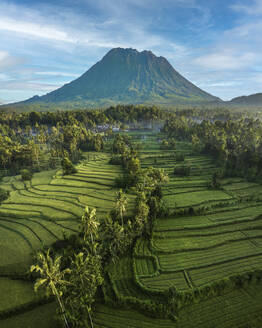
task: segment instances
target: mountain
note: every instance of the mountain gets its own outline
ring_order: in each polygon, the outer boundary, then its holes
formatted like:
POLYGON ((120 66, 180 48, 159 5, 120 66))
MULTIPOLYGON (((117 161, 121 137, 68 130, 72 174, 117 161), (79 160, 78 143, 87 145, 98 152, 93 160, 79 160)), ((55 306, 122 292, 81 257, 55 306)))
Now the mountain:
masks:
POLYGON ((252 94, 248 96, 244 96, 233 98, 230 102, 230 104, 242 105, 249 106, 262 106, 262 93, 255 93, 257 94, 252 94))
POLYGON ((144 103, 168 105, 186 103, 198 103, 219 101, 220 99, 211 95, 197 87, 178 73, 164 57, 158 57, 150 51, 144 51, 140 52, 134 49, 113 48, 103 58, 77 79, 65 85, 58 89, 40 97, 35 96, 19 104, 38 103, 46 104, 51 103, 71 103, 88 105, 92 107, 99 106, 106 106, 120 103, 123 104, 135 104, 144 103))

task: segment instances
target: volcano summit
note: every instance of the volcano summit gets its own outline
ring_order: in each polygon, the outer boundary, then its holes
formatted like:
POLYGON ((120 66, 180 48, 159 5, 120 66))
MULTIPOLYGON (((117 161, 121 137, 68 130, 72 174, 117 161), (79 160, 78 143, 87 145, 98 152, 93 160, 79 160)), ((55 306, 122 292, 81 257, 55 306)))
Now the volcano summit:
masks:
POLYGON ((58 89, 40 97, 35 96, 20 104, 31 103, 41 103, 45 104, 52 103, 73 103, 92 107, 113 105, 118 104, 147 104, 170 105, 188 103, 193 104, 217 101, 220 99, 213 96, 202 90, 190 82, 177 72, 167 60, 163 56, 158 57, 150 51, 144 51, 140 52, 134 49, 113 48, 103 58, 77 79, 65 85, 58 89))

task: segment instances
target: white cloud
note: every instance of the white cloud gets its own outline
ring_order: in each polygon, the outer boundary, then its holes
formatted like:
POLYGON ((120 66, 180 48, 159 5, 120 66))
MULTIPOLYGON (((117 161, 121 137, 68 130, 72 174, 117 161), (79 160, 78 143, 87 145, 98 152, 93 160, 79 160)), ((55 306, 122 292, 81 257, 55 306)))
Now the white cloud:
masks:
POLYGON ((59 7, 60 0, 57 4, 49 5, 43 1, 37 1, 28 7, 21 1, 16 0, 16 6, 10 1, 0 0, 0 38, 4 47, 0 49, 0 82, 8 81, 7 87, 17 93, 23 90, 33 90, 38 93, 50 91, 59 85, 53 82, 77 77, 103 56, 107 50, 114 47, 135 48, 139 50, 151 50, 157 55, 166 57, 179 72, 190 80, 195 81, 198 86, 205 88, 210 92, 221 97, 243 92, 244 88, 261 87, 261 77, 257 76, 250 77, 252 71, 262 67, 262 60, 260 56, 262 49, 262 23, 256 18, 262 7, 262 0, 250 1, 250 5, 244 7, 239 0, 234 0, 240 2, 230 7, 242 17, 234 22, 238 25, 226 31, 209 29, 215 18, 212 11, 213 6, 212 1, 203 6, 196 0, 74 0, 75 8, 59 7), (24 66, 24 71, 15 65, 25 56, 30 58, 30 63, 24 66), (178 18, 176 26, 176 15, 182 7, 183 22, 183 26, 178 18), (89 5, 81 13, 81 7, 84 3, 89 5), (182 39, 183 33, 189 36, 182 39), (245 19, 253 14, 252 19, 245 19), (170 17, 174 12, 174 19, 170 17), (167 26, 170 22, 172 27, 167 26))
POLYGON ((208 69, 217 70, 237 70, 250 66, 254 61, 256 57, 255 54, 251 53, 239 54, 232 54, 224 53, 220 52, 222 53, 212 53, 196 58, 193 62, 196 64, 208 69))
POLYGON ((18 57, 12 56, 7 52, 5 51, 0 51, 0 71, 7 70, 13 67, 24 63, 26 61, 23 59, 18 57))
POLYGON ((240 3, 235 4, 230 7, 237 12, 240 12, 245 14, 250 15, 258 16, 262 14, 262 1, 260 0, 253 0, 255 1, 250 0, 250 2, 248 5, 244 5, 240 3))
POLYGON ((71 73, 69 72, 65 72, 45 71, 40 72, 36 71, 35 73, 34 71, 34 74, 42 76, 42 75, 46 76, 63 77, 79 77, 80 74, 71 73))
POLYGON ((47 92, 52 91, 62 86, 62 84, 53 84, 43 83, 31 81, 20 81, 14 80, 12 81, 0 81, 0 88, 2 91, 5 90, 28 90, 36 92, 47 92))
MULTIPOLYGON (((98 10, 97 16, 87 13, 74 12, 63 7, 59 7, 55 5, 42 5, 38 8, 32 6, 29 8, 24 5, 16 5, 0 0, 0 33, 9 33, 14 39, 19 38, 24 38, 33 39, 38 43, 45 43, 52 41, 48 46, 62 49, 63 46, 69 51, 79 47, 88 48, 94 47, 98 48, 133 47, 142 50, 156 47, 160 48, 171 43, 169 39, 157 33, 152 33, 152 26, 155 26, 157 16, 161 16, 162 10, 169 6, 173 8, 179 6, 198 9, 200 12, 198 19, 203 16, 205 23, 208 15, 207 10, 197 5, 195 0, 164 0, 160 2, 157 0, 116 0, 112 1, 98 0, 94 1, 84 0, 77 2, 87 3, 98 10), (154 7, 154 15, 151 13, 154 7)), ((171 48, 176 42, 172 40, 171 48)), ((182 47, 178 43, 176 47, 182 47)))
POLYGON ((143 49, 145 47, 150 48, 164 43, 164 38, 148 32, 143 24, 135 24, 129 20, 124 21, 124 18, 94 23, 92 18, 86 18, 72 14, 65 13, 64 16, 60 13, 55 22, 42 16, 39 12, 35 12, 28 18, 18 19, 7 12, 4 16, 0 14, 0 33, 9 33, 14 39, 19 38, 24 38, 33 39, 38 43, 44 43, 52 41, 53 46, 60 49, 64 43, 66 47, 73 50, 77 47, 92 47, 101 48, 128 47, 132 46, 143 49), (71 25, 66 23, 71 20, 71 25), (110 29, 107 28, 110 24, 110 29))
POLYGON ((0 74, 0 81, 3 80, 7 80, 9 77, 7 74, 1 73, 0 74))
POLYGON ((55 27, 49 26, 48 25, 44 26, 41 24, 33 23, 10 18, 6 18, 2 16, 0 19, 0 30, 18 33, 29 36, 34 37, 48 39, 57 41, 61 41, 73 43, 78 41, 71 37, 65 32, 55 27))
POLYGON ((243 84, 242 83, 241 81, 220 81, 216 82, 212 81, 205 81, 207 82, 201 83, 198 85, 202 88, 210 87, 214 87, 225 88, 238 86, 243 84))

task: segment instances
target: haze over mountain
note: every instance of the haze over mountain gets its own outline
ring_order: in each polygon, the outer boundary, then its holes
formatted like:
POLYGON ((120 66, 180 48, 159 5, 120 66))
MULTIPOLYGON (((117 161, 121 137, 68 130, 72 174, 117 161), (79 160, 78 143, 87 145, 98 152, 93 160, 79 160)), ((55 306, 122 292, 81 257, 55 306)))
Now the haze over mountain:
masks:
POLYGON ((252 94, 248 96, 242 96, 234 98, 230 101, 230 104, 233 104, 247 106, 262 106, 262 93, 255 93, 257 94, 252 94))
POLYGON ((65 85, 58 89, 40 97, 36 96, 17 104, 38 103, 72 103, 85 105, 93 107, 98 106, 106 106, 119 103, 124 104, 140 104, 138 103, 170 105, 173 104, 210 102, 219 101, 219 98, 213 96, 197 87, 178 73, 164 57, 157 57, 150 51, 144 51, 140 52, 134 49, 113 48, 103 58, 77 79, 65 85))

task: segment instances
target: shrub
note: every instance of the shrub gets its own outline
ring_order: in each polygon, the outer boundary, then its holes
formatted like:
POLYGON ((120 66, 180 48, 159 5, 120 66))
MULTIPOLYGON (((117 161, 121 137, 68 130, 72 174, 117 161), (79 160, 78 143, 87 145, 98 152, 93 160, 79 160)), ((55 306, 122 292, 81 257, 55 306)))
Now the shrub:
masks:
POLYGON ((20 171, 21 177, 22 180, 24 181, 31 180, 33 176, 33 173, 31 172, 27 169, 24 169, 20 171))
POLYGON ((174 175, 181 176, 188 176, 190 175, 191 167, 190 165, 184 165, 182 166, 176 166, 174 169, 174 175))
POLYGON ((126 189, 132 187, 136 184, 137 180, 137 179, 136 175, 125 173, 123 175, 116 178, 115 179, 115 186, 118 188, 126 189))
POLYGON ((0 189, 0 204, 9 197, 10 192, 5 190, 1 188, 0 189))
POLYGON ((71 161, 66 157, 64 157, 61 162, 62 167, 63 171, 63 175, 68 175, 72 174, 77 173, 77 170, 71 161))
POLYGON ((151 196, 153 196, 159 199, 162 199, 163 198, 163 194, 162 187, 159 185, 158 184, 152 192, 151 191, 151 196))
POLYGON ((175 161, 178 162, 184 162, 185 160, 185 155, 182 153, 176 153, 175 157, 175 161))
POLYGON ((211 189, 219 189, 221 188, 221 184, 220 179, 223 175, 223 172, 221 171, 217 171, 215 172, 214 172, 211 179, 208 183, 208 187, 211 189))
POLYGON ((113 155, 109 161, 109 164, 116 165, 121 165, 123 164, 122 157, 121 155, 113 155))

